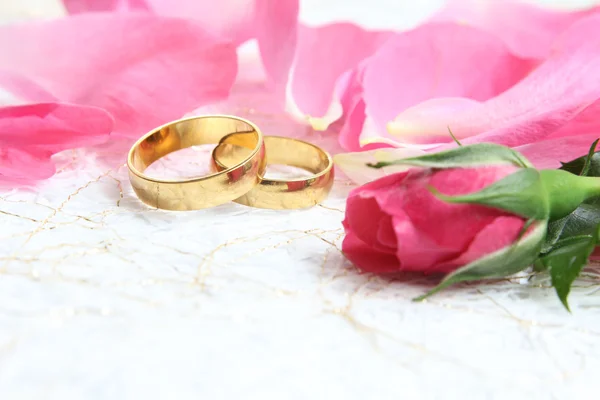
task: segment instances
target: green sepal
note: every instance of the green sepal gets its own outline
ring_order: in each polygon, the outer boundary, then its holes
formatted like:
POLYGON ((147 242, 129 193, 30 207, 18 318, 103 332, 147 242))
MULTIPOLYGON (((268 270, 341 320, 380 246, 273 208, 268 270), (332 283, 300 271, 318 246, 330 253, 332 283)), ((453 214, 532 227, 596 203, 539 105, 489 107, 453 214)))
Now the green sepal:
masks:
POLYGON ((462 144, 456 137, 451 130, 449 126, 448 128, 449 134, 453 140, 457 145, 461 147, 463 146, 462 144))
POLYGON ((540 170, 541 180, 548 198, 549 204, 549 218, 553 221, 564 217, 571 213, 585 201, 600 195, 600 181, 597 177, 578 176, 564 170, 557 169, 553 170, 540 170))
POLYGON ((584 164, 582 170, 579 174, 581 176, 588 176, 589 173, 591 168, 592 162, 592 158, 595 152, 597 146, 600 139, 596 139, 592 144, 585 159, 584 164))
POLYGON ((507 277, 523 270, 535 262, 538 256, 540 248, 546 232, 547 225, 547 221, 537 221, 532 230, 521 239, 511 245, 483 257, 459 269, 448 275, 441 281, 439 285, 425 294, 414 299, 414 301, 421 301, 447 287, 460 282, 507 277))
POLYGON ((555 243, 551 251, 539 259, 539 260, 550 273, 552 284, 555 289, 558 296, 565 308, 570 312, 568 301, 568 296, 570 292, 572 284, 579 275, 586 264, 598 241, 598 236, 597 231, 592 235, 573 236, 562 240, 555 243))
POLYGON ((487 143, 479 143, 436 153, 429 154, 417 157, 413 157, 367 165, 374 168, 380 168, 392 165, 409 165, 430 168, 446 169, 448 168, 471 167, 506 164, 513 165, 524 168, 533 166, 525 157, 516 151, 507 147, 495 144, 487 143))
POLYGON ((466 204, 476 204, 488 206, 507 211, 525 218, 532 218, 538 220, 546 220, 549 214, 548 201, 545 191, 540 178, 540 172, 532 168, 525 168, 517 171, 492 184, 477 192, 465 195, 449 196, 440 193, 434 188, 429 189, 439 198, 449 203, 466 204))
MULTIPOLYGON (((564 239, 575 236, 588 235, 593 235, 596 231, 597 227, 600 223, 600 197, 593 197, 580 204, 578 208, 568 215, 560 219, 553 221, 549 224, 546 240, 541 252, 545 254, 549 252, 555 244, 564 239)), ((600 177, 600 153, 594 151, 597 147, 598 139, 591 146, 587 155, 562 164, 561 170, 569 172, 575 175, 594 177, 600 177)))

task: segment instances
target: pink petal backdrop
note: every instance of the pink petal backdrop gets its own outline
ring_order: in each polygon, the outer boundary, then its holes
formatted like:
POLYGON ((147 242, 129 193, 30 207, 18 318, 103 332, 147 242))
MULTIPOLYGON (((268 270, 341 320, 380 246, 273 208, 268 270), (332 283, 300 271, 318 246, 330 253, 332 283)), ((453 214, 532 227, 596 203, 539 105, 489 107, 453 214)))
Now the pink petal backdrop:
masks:
POLYGON ((312 27, 298 22, 299 1, 229 0, 218 4, 206 1, 120 0, 94 2, 65 0, 66 9, 74 15, 60 20, 0 27, 0 52, 5 55, 0 62, 0 84, 22 102, 58 101, 103 108, 115 119, 113 149, 120 157, 131 140, 154 127, 183 115, 217 111, 247 116, 278 134, 309 137, 334 153, 368 151, 365 155, 341 154, 335 159, 349 177, 373 176, 360 164, 365 157, 381 157, 442 149, 451 144, 447 127, 465 143, 489 141, 516 147, 522 146, 538 165, 554 167, 562 160, 582 154, 598 127, 595 101, 598 97, 598 15, 594 9, 572 12, 552 11, 515 1, 498 3, 473 0, 454 0, 423 24, 411 30, 373 30, 342 21, 312 27), (261 59, 244 55, 247 41, 256 41, 261 59), (568 150, 560 151, 553 148, 569 142, 568 150))
POLYGON ((78 13, 98 11, 144 11, 154 14, 189 19, 199 24, 209 33, 238 45, 250 39, 254 38, 258 40, 264 65, 271 78, 275 81, 286 80, 287 71, 292 61, 296 38, 296 28, 299 0, 226 0, 216 3, 209 0, 104 0, 94 1, 64 0, 67 10, 72 13, 78 13))
MULTIPOLYGON (((361 129, 342 129, 342 137, 347 134, 358 139, 359 143, 382 143, 383 147, 409 148, 419 144, 422 150, 441 150, 448 147, 440 144, 451 141, 447 132, 448 127, 464 143, 493 142, 524 149, 539 167, 557 167, 560 161, 565 161, 584 154, 600 127, 596 102, 600 97, 598 37, 600 26, 599 13, 590 13, 569 25, 565 31, 555 35, 553 49, 548 59, 537 61, 538 66, 529 73, 521 73, 522 81, 515 80, 514 86, 509 85, 484 101, 478 101, 476 96, 443 98, 434 97, 421 102, 399 104, 395 107, 383 107, 387 87, 383 83, 380 91, 374 91, 373 99, 377 99, 369 109, 366 93, 363 97, 366 112, 363 118, 353 116, 349 123, 354 127, 363 125, 361 129)), ((353 158, 364 158, 365 155, 338 155, 338 164, 350 175, 363 182, 377 176, 373 173, 357 170, 365 167, 352 162, 353 158)), ((388 98, 400 98, 400 93, 393 85, 387 88, 388 98)), ((395 154, 401 158, 405 152, 401 150, 388 150, 386 158, 395 154)), ((344 142, 349 150, 358 151, 362 147, 348 146, 351 141, 346 138, 344 142)), ((473 74, 465 74, 462 82, 466 85, 473 74)), ((480 62, 491 60, 487 55, 480 62)), ((451 82, 458 83, 462 80, 454 78, 451 82)))

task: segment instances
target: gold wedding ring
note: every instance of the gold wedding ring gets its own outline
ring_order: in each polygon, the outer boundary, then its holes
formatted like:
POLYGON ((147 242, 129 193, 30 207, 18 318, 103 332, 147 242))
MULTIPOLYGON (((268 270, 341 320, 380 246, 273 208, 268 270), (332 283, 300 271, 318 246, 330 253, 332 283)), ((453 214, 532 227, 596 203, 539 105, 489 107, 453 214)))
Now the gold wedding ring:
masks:
POLYGON ((254 124, 241 118, 217 115, 219 116, 204 116, 181 119, 162 126, 146 134, 134 144, 129 153, 127 162, 130 180, 137 195, 143 202, 153 207, 169 210, 190 210, 201 209, 226 203, 246 194, 260 182, 266 168, 265 149, 262 133, 254 124), (187 179, 178 180, 153 178, 144 174, 144 170, 152 163, 170 153, 181 149, 204 144, 216 144, 222 139, 236 133, 240 133, 244 135, 246 145, 249 150, 244 158, 229 166, 209 175, 187 179))
MULTIPOLYGON (((288 180, 271 179, 263 178, 261 183, 234 201, 238 203, 253 207, 275 209, 291 209, 311 207, 323 201, 330 192, 334 179, 334 172, 332 160, 329 154, 317 146, 300 140, 275 136, 265 136, 264 139, 266 148, 268 164, 282 164, 297 167, 311 172, 313 175, 307 178, 288 180)), ((222 138, 219 144, 213 151, 214 167, 218 170, 225 170, 246 157, 251 150, 253 142, 251 136, 246 133, 233 133, 222 138)))

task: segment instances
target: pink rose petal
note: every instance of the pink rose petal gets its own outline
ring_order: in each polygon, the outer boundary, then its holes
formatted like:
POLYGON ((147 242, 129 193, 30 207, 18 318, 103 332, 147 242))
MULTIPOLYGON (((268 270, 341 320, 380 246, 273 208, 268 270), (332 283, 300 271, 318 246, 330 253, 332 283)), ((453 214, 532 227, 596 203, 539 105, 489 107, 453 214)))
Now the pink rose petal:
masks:
POLYGON ((417 145, 422 148, 433 147, 426 144, 432 145, 453 142, 449 133, 449 128, 457 139, 463 140, 480 132, 475 128, 457 130, 456 124, 447 123, 454 120, 456 116, 480 106, 480 102, 472 99, 457 97, 451 98, 433 98, 403 110, 392 122, 388 122, 386 127, 387 133, 382 133, 381 129, 368 130, 361 133, 360 142, 380 143, 387 143, 399 147, 417 145))
POLYGON ((401 113, 388 128, 395 138, 401 140, 403 136, 418 129, 424 136, 441 137, 449 126, 458 138, 466 138, 462 143, 491 142, 512 146, 519 146, 538 141, 561 129, 566 134, 575 134, 584 125, 587 130, 600 128, 600 118, 594 118, 596 113, 592 111, 582 112, 589 108, 596 110, 598 106, 596 102, 600 97, 600 13, 582 20, 569 29, 559 51, 520 82, 505 92, 483 103, 476 103, 471 100, 457 99, 437 99, 428 101, 414 107, 409 112, 401 113), (569 40, 568 36, 588 39, 579 41, 569 40), (441 101, 444 103, 444 111, 439 113, 441 101), (465 107, 466 102, 472 102, 472 107, 465 107))
POLYGON ((255 0, 224 0, 217 3, 206 0, 145 0, 150 11, 157 15, 190 19, 199 22, 202 27, 214 36, 232 41, 237 45, 249 39, 253 30, 251 25, 254 21, 255 0))
POLYGON ((433 195, 427 187, 431 185, 444 194, 453 195, 472 193, 500 179, 514 171, 514 167, 488 167, 474 169, 444 170, 436 172, 431 179, 426 176, 413 180, 413 184, 408 186, 410 190, 403 194, 397 190, 387 198, 382 207, 386 212, 395 216, 394 220, 396 224, 396 211, 401 210, 402 214, 398 225, 394 226, 398 237, 414 237, 414 234, 406 234, 413 231, 419 234, 419 240, 398 244, 398 256, 402 261, 401 267, 408 270, 430 268, 443 261, 456 256, 457 249, 463 251, 477 233, 498 216, 499 211, 481 206, 445 203, 433 195), (439 224, 435 221, 452 221, 452 224, 439 224), (430 245, 420 246, 420 240, 424 243, 431 242, 430 245), (436 249, 435 258, 431 253, 434 248, 436 249), (410 220, 410 227, 403 221, 410 220))
POLYGON ((361 151, 361 147, 356 139, 354 132, 359 132, 363 129, 366 116, 366 106, 363 98, 364 94, 362 83, 364 68, 359 67, 344 74, 340 80, 345 79, 346 81, 342 90, 340 98, 344 117, 342 123, 339 133, 339 140, 340 144, 345 150, 357 152, 361 151))
POLYGON ((423 232, 419 231, 411 221, 410 218, 402 218, 394 217, 394 227, 398 238, 402 238, 398 242, 396 257, 401 260, 400 267, 401 271, 425 272, 432 273, 438 272, 437 266, 445 260, 456 256, 457 250, 439 244, 423 232))
POLYGON ((555 39, 571 25, 582 17, 592 12, 593 10, 570 12, 558 11, 541 8, 518 0, 503 0, 499 1, 477 0, 450 0, 445 8, 439 13, 433 17, 432 21, 451 21, 478 28, 487 31, 503 40, 507 45, 511 52, 521 57, 543 59, 549 56, 555 39))
POLYGON ((255 0, 255 19, 252 23, 256 30, 254 35, 257 39, 265 69, 271 81, 280 87, 280 95, 284 96, 284 84, 288 79, 288 72, 294 58, 297 42, 299 0, 255 0))
POLYGON ((29 105, 4 107, 0 108, 0 143, 1 147, 25 148, 33 146, 42 146, 60 150, 94 144, 105 141, 113 126, 113 120, 107 112, 99 108, 56 103, 42 103, 29 105))
POLYGON ((113 119, 107 112, 99 108, 55 103, 40 103, 27 105, 6 107, 0 108, 0 183, 29 183, 36 180, 50 177, 54 172, 54 167, 50 160, 50 155, 66 149, 97 144, 105 141, 112 130, 113 124, 113 119))
POLYGON ((501 216, 496 218, 489 224, 479 231, 468 247, 466 251, 456 258, 440 264, 436 266, 436 271, 448 273, 467 265, 485 256, 512 245, 518 237, 524 225, 524 221, 521 218, 513 216, 501 216))
POLYGON ((272 82, 283 85, 287 79, 288 70, 293 60, 296 43, 297 22, 299 7, 299 0, 222 0, 218 2, 205 0, 111 0, 91 1, 63 0, 70 13, 79 12, 105 10, 125 11, 142 9, 158 15, 183 18, 193 20, 210 33, 219 38, 234 42, 236 46, 252 38, 256 38, 260 48, 264 66, 272 82))
POLYGON ((6 84, 20 96, 36 101, 40 101, 23 87, 15 87, 13 80, 5 81, 6 76, 20 74, 26 76, 37 85, 61 101, 100 107, 110 112, 115 118, 115 132, 134 137, 168 121, 179 117, 191 109, 226 97, 236 75, 236 56, 234 47, 218 41, 193 22, 144 14, 83 14, 65 19, 12 26, 0 26, 0 72, 0 85, 6 84))
POLYGON ((562 162, 567 162, 586 154, 594 141, 600 137, 600 131, 599 133, 576 135, 578 136, 568 136, 541 141, 514 148, 521 153, 539 169, 550 169, 559 168, 562 162))
POLYGON ((0 70, 0 80, 2 89, 10 93, 19 93, 19 98, 15 101, 9 103, 12 105, 19 103, 29 103, 23 99, 34 99, 39 102, 57 102, 56 98, 35 82, 19 73, 14 73, 0 70))
MULTIPOLYGON (((448 128, 465 144, 480 142, 493 142, 513 147, 523 146, 540 141, 551 140, 574 135, 578 136, 600 131, 600 43, 600 14, 594 14, 583 18, 568 28, 555 42, 553 55, 519 82, 504 92, 485 101, 480 101, 473 95, 462 97, 439 97, 430 99, 403 109, 399 105, 397 117, 392 121, 386 121, 385 107, 371 105, 365 93, 364 120, 359 116, 346 120, 354 123, 352 131, 344 130, 340 139, 346 148, 359 133, 356 127, 362 128, 361 144, 374 143, 396 146, 408 146, 417 143, 424 151, 438 151, 454 146, 448 133, 448 128)), ((529 153, 539 165, 557 165, 557 151, 546 148, 545 152, 550 159, 545 160, 529 153)), ((571 147, 567 152, 569 156, 585 154, 583 139, 577 141, 577 149, 571 147)), ((374 104, 382 104, 382 87, 372 94, 374 104)), ((373 56, 368 64, 377 62, 377 56, 373 56)), ((575 143, 565 139, 564 143, 575 143)))
POLYGON ((23 185, 27 186, 37 181, 49 178, 56 172, 55 166, 51 160, 51 153, 45 150, 33 149, 26 151, 21 149, 9 148, 0 148, 0 187, 19 186, 23 185))
POLYGON ((413 121, 402 120, 402 134, 393 137, 385 133, 389 122, 413 106, 429 99, 448 96, 469 98, 473 102, 493 98, 515 84, 530 72, 533 66, 532 61, 513 56, 501 40, 490 34, 475 28, 447 23, 425 24, 414 30, 393 35, 374 55, 364 62, 364 71, 355 78, 361 79, 363 104, 356 99, 340 136, 341 143, 349 150, 356 151, 358 147, 379 142, 394 146, 404 144, 424 144, 426 148, 433 144, 450 140, 446 128, 433 134, 420 131, 413 121), (359 107, 364 107, 364 118, 361 123, 362 111, 359 107))
MULTIPOLYGON (((351 196, 348 198, 347 207, 356 207, 360 206, 360 212, 351 213, 347 214, 347 223, 351 226, 355 227, 354 232, 358 237, 370 246, 375 248, 381 251, 393 253, 396 246, 395 241, 391 246, 381 245, 377 237, 382 223, 391 228, 392 221, 388 219, 381 221, 385 217, 389 218, 389 215, 383 213, 380 205, 384 200, 380 197, 371 196, 369 190, 367 190, 357 196, 351 196)), ((401 185, 403 175, 400 174, 393 177, 396 184, 401 185)))
POLYGON ((367 57, 374 53, 385 41, 392 34, 388 32, 368 31, 349 23, 336 23, 315 28, 300 26, 295 62, 292 73, 288 96, 302 114, 314 118, 322 118, 326 115, 334 98, 334 91, 337 81, 343 73, 354 68, 367 57))
POLYGON ((366 244, 352 232, 348 232, 345 237, 343 243, 343 251, 345 256, 358 267, 362 265, 373 265, 377 268, 370 268, 372 272, 384 274, 397 272, 399 267, 399 262, 394 253, 387 253, 376 250, 366 244))
POLYGON ((524 77, 531 69, 532 65, 530 61, 515 57, 499 39, 485 32, 469 27, 451 24, 428 24, 411 31, 395 35, 369 60, 365 70, 363 85, 367 112, 374 120, 384 122, 379 128, 385 130, 387 122, 393 120, 400 111, 426 100, 437 97, 459 96, 481 101, 494 97, 512 86, 524 77))
POLYGON ((430 237, 417 229, 413 223, 411 217, 403 211, 404 200, 412 196, 402 185, 405 178, 414 179, 407 173, 400 173, 377 180, 353 191, 349 196, 347 201, 346 216, 344 223, 347 235, 343 243, 343 250, 345 255, 360 268, 368 266, 370 272, 382 273, 404 271, 422 270, 422 266, 428 266, 433 265, 440 260, 455 256, 456 251, 439 245, 430 237), (394 264, 390 261, 383 266, 379 265, 365 255, 375 256, 376 252, 381 252, 380 256, 396 253, 396 260, 402 260, 394 264), (388 237, 393 234, 393 241, 388 237), (362 256, 361 252, 368 252, 362 256))
POLYGON ((453 169, 433 171, 416 169, 384 177, 353 190, 348 197, 344 226, 347 236, 343 243, 343 250, 347 257, 361 269, 381 273, 403 271, 448 272, 448 263, 464 254, 471 256, 479 252, 494 251, 506 245, 504 238, 513 232, 512 228, 492 231, 502 235, 498 240, 493 236, 485 238, 479 235, 498 222, 500 217, 515 219, 520 228, 524 224, 522 219, 496 209, 473 204, 450 204, 439 199, 428 190, 430 185, 447 195, 469 194, 494 183, 516 170, 515 166, 495 166, 469 169, 453 169), (398 263, 394 264, 387 255, 395 251, 398 263), (385 261, 383 266, 377 264, 376 253, 385 261))

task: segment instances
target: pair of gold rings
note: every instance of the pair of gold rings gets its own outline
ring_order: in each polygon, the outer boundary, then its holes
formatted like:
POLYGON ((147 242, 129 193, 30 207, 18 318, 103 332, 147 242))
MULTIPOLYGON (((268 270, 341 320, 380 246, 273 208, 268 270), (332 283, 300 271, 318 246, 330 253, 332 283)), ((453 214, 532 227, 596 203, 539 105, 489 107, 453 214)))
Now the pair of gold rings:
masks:
POLYGON ((255 124, 237 117, 220 115, 212 115, 181 119, 162 126, 146 134, 133 145, 129 153, 127 162, 130 180, 136 194, 145 203, 156 208, 179 211, 201 209, 216 206, 232 201, 252 207, 279 209, 305 208, 316 205, 326 198, 333 184, 334 172, 330 155, 319 147, 304 141, 276 136, 264 136, 255 124), (144 174, 145 169, 159 159, 175 151, 205 144, 217 144, 211 155, 211 174, 182 180, 158 179, 144 174), (313 174, 307 178, 288 180, 268 179, 264 177, 267 164, 288 164, 308 171, 313 174))

